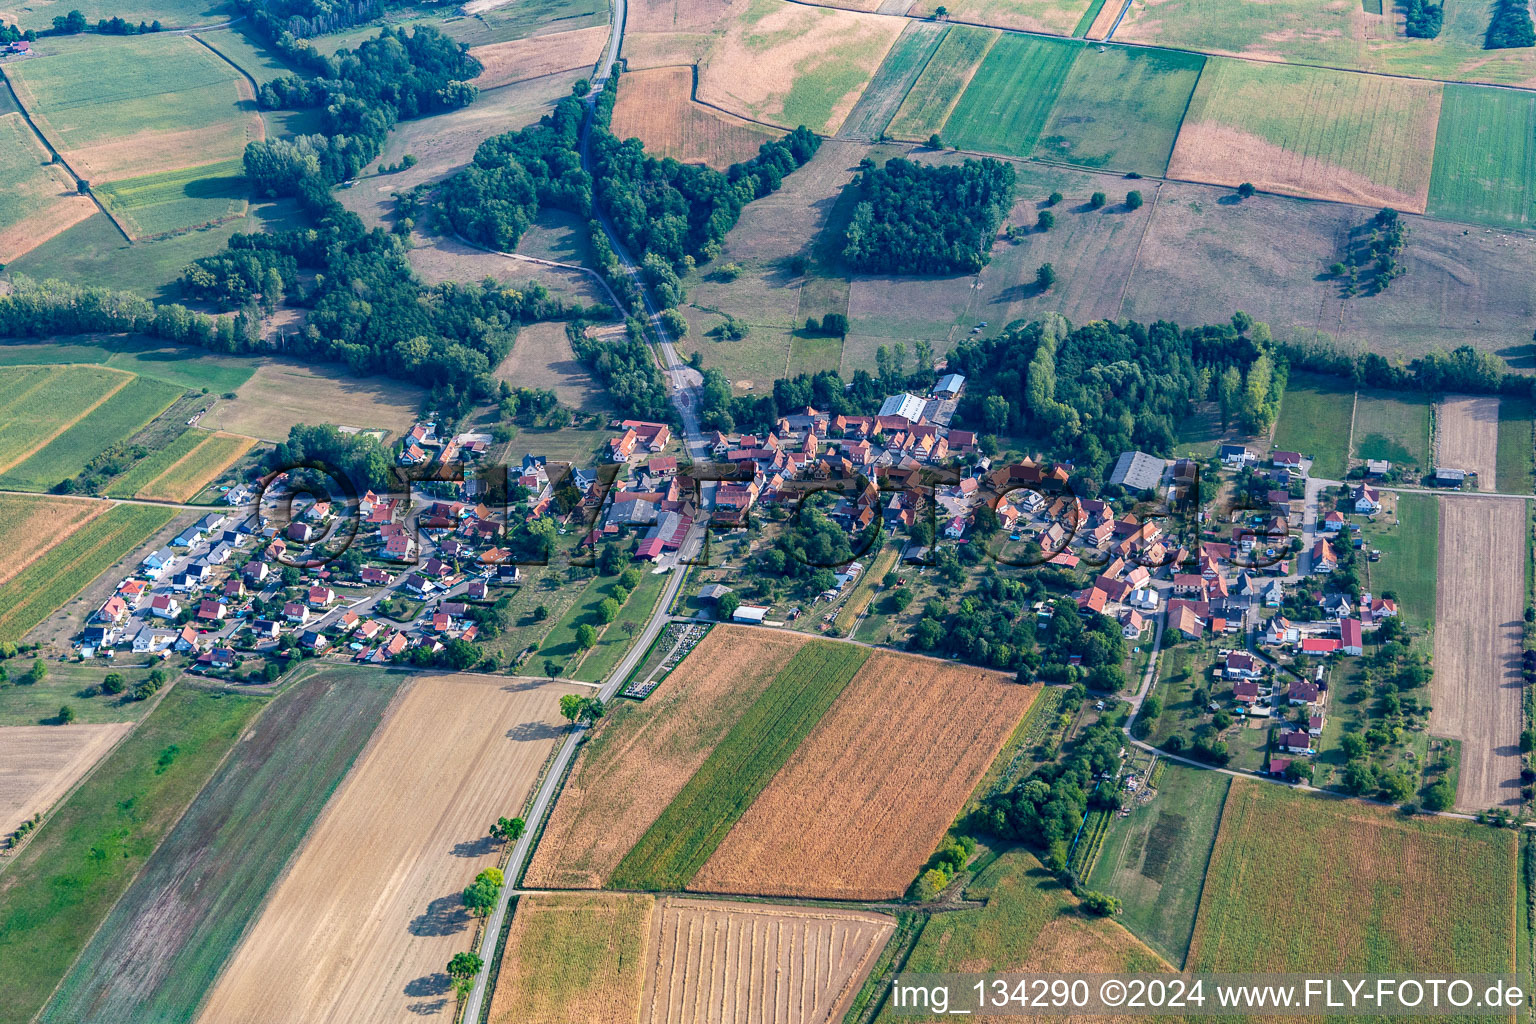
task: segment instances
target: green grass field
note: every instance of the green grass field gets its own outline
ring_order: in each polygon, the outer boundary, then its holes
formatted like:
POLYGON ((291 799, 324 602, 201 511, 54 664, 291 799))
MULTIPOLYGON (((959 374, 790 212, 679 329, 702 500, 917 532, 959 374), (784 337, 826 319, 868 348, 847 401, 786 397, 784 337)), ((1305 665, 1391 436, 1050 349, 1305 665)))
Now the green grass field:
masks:
POLYGON ((1362 526, 1366 547, 1381 549, 1380 562, 1366 562, 1372 592, 1378 596, 1386 592, 1394 592, 1402 616, 1412 625, 1422 627, 1432 622, 1435 616, 1438 543, 1438 498, 1432 495, 1399 494, 1397 498, 1397 523, 1393 524, 1390 517, 1378 515, 1378 523, 1362 526))
POLYGON ((921 75, 945 37, 948 27, 936 22, 910 21, 894 44, 862 95, 844 121, 838 133, 842 136, 874 140, 884 134, 896 111, 917 79, 921 75))
POLYGON ((1049 119, 1042 129, 1033 154, 1038 158, 1058 160, 1082 166, 1161 175, 1166 171, 1178 130, 1206 60, 1201 55, 1159 50, 1093 46, 1081 49, 1059 91, 1049 119))
POLYGON ((1516 898, 1515 834, 1437 818, 1406 819, 1389 810, 1351 801, 1309 795, 1284 787, 1238 779, 1232 783, 1207 876, 1188 970, 1192 971, 1347 971, 1361 973, 1436 971, 1507 973, 1514 969, 1516 898))
POLYGON ((1536 452, 1536 421, 1536 405, 1531 399, 1506 396, 1500 399, 1495 483, 1498 490, 1505 493, 1531 493, 1536 486, 1536 452))
POLYGON ((86 409, 105 400, 116 390, 124 387, 135 378, 99 367, 76 366, 52 367, 17 366, 0 369, 0 441, 6 446, 4 460, 13 467, 66 428, 86 409))
POLYGON ((923 140, 943 127, 970 77, 1001 33, 996 30, 966 25, 952 25, 918 78, 911 86, 888 126, 888 133, 894 138, 923 140))
POLYGON ((29 631, 127 553, 168 522, 175 515, 172 509, 150 506, 119 505, 85 525, 30 565, 0 588, 0 640, 18 641, 29 631))
POLYGON ((869 655, 866 648, 812 640, 800 648, 778 674, 760 699, 741 717, 678 794, 616 868, 609 883, 613 888, 683 890, 736 822, 831 705, 869 655))
POLYGON ((96 195, 135 239, 189 230, 244 216, 248 210, 247 189, 241 159, 120 180, 94 189, 96 195))
POLYGON ((1411 466, 1426 471, 1431 465, 1431 402, 1427 396, 1396 392, 1363 391, 1359 392, 1355 418, 1352 456, 1359 460, 1385 459, 1397 466, 1411 466))
POLYGON ((263 704, 259 698, 196 689, 182 683, 166 694, 155 709, 45 822, 37 835, 0 876, 0 977, 5 977, 7 998, 0 1001, 0 1024, 24 1024, 31 1021, 103 919, 263 704))
POLYGON ((1156 797, 1149 804, 1135 805, 1127 817, 1114 816, 1097 861, 1085 884, 1090 888, 1120 897, 1125 907, 1119 921, 1174 965, 1182 965, 1187 954, 1207 868, 1230 778, 1219 773, 1166 764, 1158 784, 1156 797))
POLYGON ((1532 222, 1533 180, 1536 176, 1536 93, 1462 85, 1449 85, 1445 87, 1435 144, 1428 208, 1431 215, 1498 226, 1519 226, 1532 222))
MULTIPOLYGON (((49 165, 50 156, 19 112, 0 110, 0 260, 16 255, 35 241, 35 237, 23 240, 21 236, 38 228, 25 226, 28 220, 66 200, 60 197, 74 190, 71 181, 62 168, 49 165), (7 242, 8 234, 16 236, 7 242)), ((9 92, 0 87, 0 95, 9 99, 9 92)))
POLYGON ((274 700, 200 793, 96 932, 39 1019, 43 1022, 74 1022, 94 1017, 127 1024, 190 1020, 270 888, 370 736, 405 676, 373 668, 323 669, 274 700))
MULTIPOLYGON (((149 669, 139 666, 105 664, 97 660, 93 662, 48 662, 46 677, 40 682, 0 687, 0 727, 44 724, 53 722, 62 706, 68 705, 75 713, 75 721, 81 724, 99 724, 137 721, 149 709, 149 703, 127 699, 134 687, 148 676, 149 669), (111 671, 120 674, 126 682, 125 695, 107 695, 98 690, 102 681, 111 671)), ((24 674, 31 667, 32 659, 24 655, 3 664, 12 679, 24 674)))
POLYGON ((617 618, 602 631, 597 644, 587 654, 572 676, 578 680, 596 682, 604 680, 622 658, 643 628, 664 588, 669 576, 643 571, 640 582, 623 605, 617 618))
POLYGON ((1353 389, 1343 386, 1337 379, 1294 373, 1289 379, 1274 432, 1274 445, 1281 450, 1296 451, 1315 460, 1310 475, 1325 479, 1342 480, 1346 469, 1351 419, 1353 389))
POLYGON ((257 365, 255 359, 220 355, 199 347, 178 345, 153 339, 118 336, 104 336, 85 341, 79 340, 44 343, 0 343, 0 366, 98 364, 127 371, 185 389, 204 389, 215 394, 235 391, 251 377, 257 365))
MULTIPOLYGON (((144 377, 135 377, 106 401, 60 434, 23 462, 0 475, 0 486, 12 489, 44 490, 79 473, 91 459, 112 445, 130 437, 163 412, 183 393, 181 388, 144 377)), ((9 433, 0 427, 0 438, 9 433)))
POLYGON ((290 67, 279 54, 269 48, 255 36, 243 30, 247 25, 238 24, 229 28, 196 34, 198 38, 255 79, 258 84, 264 84, 289 74, 298 73, 296 69, 290 67))
POLYGON ((1083 44, 1077 41, 1006 34, 997 39, 974 74, 940 133, 946 143, 966 149, 1025 157, 1030 155, 1083 44))
POLYGON ((116 0, 30 0, 25 6, 10 8, 15 14, 7 13, 7 20, 14 20, 20 27, 41 30, 51 28, 53 18, 78 8, 92 25, 100 19, 118 16, 132 22, 160 20, 165 29, 221 22, 232 15, 222 0, 131 0, 121 3, 116 0))

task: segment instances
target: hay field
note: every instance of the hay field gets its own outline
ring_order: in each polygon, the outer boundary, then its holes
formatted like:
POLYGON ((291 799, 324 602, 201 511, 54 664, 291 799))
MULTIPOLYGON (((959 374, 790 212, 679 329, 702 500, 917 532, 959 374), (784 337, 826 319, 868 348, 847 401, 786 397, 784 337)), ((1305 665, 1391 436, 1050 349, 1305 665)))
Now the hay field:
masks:
POLYGON ((1320 69, 1211 58, 1206 64, 1168 167, 1168 176, 1234 186, 1248 181, 1265 190, 1307 197, 1424 212, 1427 203, 1442 90, 1441 85, 1320 69))
POLYGON ((936 21, 909 20, 906 27, 888 53, 874 76, 838 130, 838 136, 845 138, 872 141, 882 138, 896 111, 917 79, 926 67, 948 31, 948 27, 936 21))
POLYGON ((218 399, 199 423, 203 427, 275 442, 285 440, 292 425, 329 423, 342 427, 387 430, 386 442, 408 430, 420 406, 422 390, 384 377, 352 378, 296 363, 269 360, 263 361, 251 378, 237 390, 235 400, 218 399))
POLYGON ((636 1024, 647 968, 655 899, 648 894, 532 893, 519 896, 505 944, 502 964, 487 1018, 489 1024, 636 1024))
POLYGON ((70 10, 79 9, 93 26, 99 19, 120 16, 130 22, 161 20, 166 28, 217 22, 227 17, 227 9, 216 0, 99 0, 13 0, 0 5, 0 17, 10 23, 40 31, 51 27, 53 17, 67 14, 70 10))
POLYGON ((196 431, 196 446, 139 490, 138 497, 183 502, 190 501, 229 467, 247 453, 256 443, 254 438, 218 432, 196 431))
POLYGON ((494 376, 516 387, 545 388, 555 391, 562 404, 587 413, 607 409, 602 388, 573 353, 564 323, 548 322, 523 326, 519 330, 511 352, 494 371, 494 376))
POLYGON ((676 159, 685 163, 701 163, 720 170, 756 156, 762 143, 781 137, 783 133, 696 103, 692 99, 694 70, 690 67, 665 67, 627 73, 621 78, 618 98, 613 111, 612 132, 620 138, 639 137, 649 154, 676 159))
POLYGON ((58 726, 52 725, 15 726, 0 728, 0 836, 9 835, 24 821, 39 813, 46 813, 133 727, 133 723, 58 726))
POLYGON ((900 139, 923 140, 943 127, 988 51, 1003 34, 996 30, 964 25, 952 25, 920 75, 908 91, 888 126, 888 135, 900 139))
POLYGON ((107 511, 111 506, 104 502, 58 497, 27 497, 3 494, 0 498, 0 548, 9 554, 0 570, 0 585, 5 584, 28 566, 89 522, 107 511))
POLYGON ((0 486, 16 489, 47 489, 83 471, 89 462, 113 444, 129 439, 170 407, 184 392, 183 388, 149 378, 129 375, 125 384, 102 401, 91 406, 78 418, 19 463, 8 466, 0 477, 0 486))
POLYGON ((1428 202, 1430 214, 1500 227, 1528 225, 1532 219, 1533 185, 1536 181, 1536 93, 1453 84, 1445 86, 1436 138, 1428 202))
POLYGON ((1082 46, 1081 42, 1004 33, 991 47, 970 79, 941 132, 944 143, 966 149, 1024 157, 1029 156, 1082 46))
POLYGON ((805 637, 719 624, 641 705, 623 704, 608 716, 579 754, 526 873, 526 885, 547 887, 594 888, 603 886, 632 846, 642 837, 744 713, 768 687, 781 667, 805 643, 805 637))
POLYGON ((1497 396, 1447 395, 1436 409, 1435 465, 1468 470, 1478 474, 1477 489, 1485 491, 1499 490, 1496 480, 1500 400, 1497 396))
POLYGON ((1355 395, 1351 460, 1387 460, 1402 468, 1413 468, 1422 472, 1432 463, 1431 402, 1426 395, 1361 388, 1355 395))
POLYGON ((50 164, 50 155, 18 112, 0 114, 0 264, 10 261, 93 214, 96 208, 88 197, 76 194, 75 183, 62 167, 50 164))
POLYGON ((1140 48, 1086 46, 1080 48, 1034 149, 1034 156, 1089 167, 1163 175, 1182 122, 1206 60, 1202 55, 1140 48))
POLYGON ((106 40, 82 37, 49 45, 52 55, 11 65, 7 73, 20 100, 42 132, 82 177, 96 183, 241 158, 246 144, 266 137, 248 82, 223 60, 195 41, 184 36, 157 34, 106 40))
POLYGON ((136 240, 213 225, 245 216, 249 207, 249 189, 243 174, 243 162, 237 158, 221 162, 123 179, 95 187, 93 191, 130 236, 136 240))
POLYGON ((654 911, 640 1024, 705 1024, 724 1020, 743 1024, 827 1024, 841 1019, 895 928, 895 920, 887 915, 847 910, 795 908, 668 897, 654 911))
POLYGON ((1092 41, 1101 41, 1106 38, 1124 9, 1128 0, 1110 0, 1102 4, 1084 33, 1084 37, 1092 41))
POLYGON ((766 0, 747 0, 746 8, 699 66, 699 100, 748 118, 791 129, 801 125, 821 133, 830 133, 842 124, 907 23, 906 19, 766 0))
POLYGON ((491 89, 516 82, 571 70, 594 68, 606 47, 609 36, 609 27, 602 25, 473 47, 469 53, 483 64, 483 71, 472 82, 481 89, 491 89))
POLYGON ((947 8, 947 17, 956 21, 1051 35, 1070 36, 1093 0, 960 0, 942 5, 933 0, 918 0, 908 12, 911 16, 932 17, 940 5, 947 8))
POLYGON ((480 870, 497 862, 500 848, 485 841, 487 823, 519 813, 553 745, 564 733, 557 698, 578 688, 471 675, 433 675, 414 678, 333 797, 204 1004, 198 1019, 209 1024, 263 1024, 276 1016, 292 1024, 354 1022, 360 1024, 427 1016, 451 1021, 454 1005, 441 972, 451 956, 468 948, 472 929, 459 897, 480 870))
POLYGON ((1430 733, 1461 740, 1457 808, 1473 810, 1520 803, 1522 757, 1517 749, 1522 720, 1520 663, 1525 589, 1524 573, 1514 567, 1525 563, 1527 516, 1523 499, 1443 497, 1439 499, 1439 544, 1435 628, 1435 669, 1432 687, 1430 733))
POLYGON ((844 899, 894 899, 906 890, 1039 690, 1016 684, 1011 676, 936 660, 881 652, 873 654, 767 787, 742 816, 688 886, 697 891, 844 899))
POLYGON ((1354 801, 1305 794, 1286 787, 1233 778, 1207 875, 1187 970, 1193 973, 1212 971, 1415 971, 1510 972, 1515 964, 1516 837, 1513 833, 1431 818, 1405 819, 1390 810, 1354 801), (1301 887, 1273 883, 1277 865, 1301 887))

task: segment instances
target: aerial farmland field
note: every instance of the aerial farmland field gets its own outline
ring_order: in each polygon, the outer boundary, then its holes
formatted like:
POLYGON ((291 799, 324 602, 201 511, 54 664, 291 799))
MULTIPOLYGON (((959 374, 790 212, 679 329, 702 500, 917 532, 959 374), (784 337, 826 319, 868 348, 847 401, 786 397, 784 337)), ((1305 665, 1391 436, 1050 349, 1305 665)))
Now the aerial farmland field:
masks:
POLYGON ((691 882, 725 839, 730 830, 793 755, 870 655, 866 648, 811 639, 788 660, 758 700, 748 708, 614 870, 609 883, 616 888, 682 889, 691 882))
POLYGON ((95 193, 132 238, 139 239, 206 226, 245 216, 249 206, 248 191, 241 160, 232 159, 213 164, 195 166, 114 181, 96 188, 95 193))
POLYGON ((39 1021, 73 1022, 102 1014, 122 1024, 189 1020, 318 814, 374 731, 404 677, 374 668, 324 668, 295 684, 267 707, 155 852, 70 970, 39 1021))
POLYGON ((90 35, 49 42, 42 56, 11 67, 7 73, 20 100, 42 132, 80 175, 97 184, 241 158, 246 144, 264 138, 264 128, 246 80, 226 62, 188 36, 146 35, 108 41, 90 35))
POLYGON ((1188 966, 1190 971, 1359 970, 1449 970, 1497 973, 1513 971, 1515 961, 1516 837, 1510 832, 1484 829, 1466 822, 1405 818, 1388 809, 1241 779, 1232 780, 1205 885, 1188 966), (1307 895, 1299 899, 1295 887, 1263 884, 1277 862, 1307 895))
POLYGON ((1367 575, 1373 594, 1394 593, 1405 622, 1418 628, 1436 623, 1436 600, 1438 576, 1437 549, 1439 534, 1439 502, 1432 494, 1398 494, 1386 507, 1394 511, 1390 520, 1383 516, 1369 529, 1368 544, 1382 552, 1380 561, 1367 563, 1367 575))
POLYGON ((1536 474, 1536 421, 1536 411, 1531 400, 1512 396, 1500 397, 1496 465, 1497 486, 1505 493, 1531 493, 1533 489, 1533 478, 1536 474))
POLYGON ((11 553, 5 565, 0 571, 1 586, 87 523, 106 512, 109 507, 106 503, 62 497, 0 495, 0 549, 11 553))
POLYGON ((51 816, 0 877, 0 975, 7 979, 7 998, 0 1002, 0 1022, 22 1024, 31 1021, 104 918, 265 701, 260 698, 209 691, 180 682, 160 699, 155 709, 51 816))
POLYGON ((1478 475, 1477 490, 1496 491, 1500 489, 1496 480, 1501 399, 1497 396, 1469 395, 1447 395, 1436 407, 1435 465, 1461 469, 1478 475))
POLYGON ((931 0, 918 0, 907 13, 914 16, 933 17, 940 6, 946 6, 946 17, 959 22, 985 25, 1034 33, 1065 36, 1071 35, 1094 0, 957 0, 951 5, 940 5, 931 0))
POLYGON ((1290 376, 1274 431, 1274 445, 1281 450, 1296 451, 1313 460, 1312 474, 1324 479, 1342 480, 1347 467, 1354 388, 1340 385, 1337 379, 1296 373, 1290 376))
POLYGON ((1082 43, 1005 33, 992 45, 970 79, 941 132, 944 142, 965 149, 1025 157, 1030 155, 1081 47, 1082 43))
POLYGON ((928 659, 882 652, 872 655, 770 783, 753 802, 687 886, 694 891, 840 899, 877 899, 898 897, 911 884, 1038 690, 1018 685, 1010 675, 928 659))
POLYGON ((233 399, 219 398, 199 422, 202 427, 276 442, 286 439, 292 425, 330 423, 338 426, 385 429, 389 441, 407 431, 420 405, 421 391, 413 385, 382 377, 350 377, 325 366, 311 367, 293 362, 263 360, 249 380, 238 388, 233 399))
POLYGON ((762 144, 783 134, 692 101, 694 70, 687 67, 667 67, 634 72, 623 76, 613 115, 613 133, 621 138, 640 137, 648 152, 690 163, 699 162, 718 169, 753 158, 762 144))
MULTIPOLYGON (((80 473, 93 458, 115 443, 126 440, 170 407, 183 392, 181 388, 148 378, 131 376, 127 383, 51 439, 21 462, 8 467, 0 478, 0 485, 15 489, 44 490, 80 473)), ((84 367, 68 367, 76 373, 87 372, 84 367)))
POLYGON ((1536 176, 1536 93, 1453 84, 1445 86, 1436 138, 1427 210, 1433 215, 1503 227, 1530 224, 1533 216, 1533 180, 1536 176))
POLYGON ((93 366, 19 366, 0 369, 0 435, 7 447, 6 456, 0 456, 0 472, 9 472, 136 379, 132 374, 93 366))
POLYGON ((564 684, 477 675, 415 677, 394 703, 381 728, 336 791, 206 999, 197 1020, 212 1024, 271 1021, 275 1012, 294 1024, 350 1021, 359 1024, 440 1014, 451 1020, 452 1002, 443 968, 452 955, 470 947, 471 923, 460 894, 481 869, 497 864, 501 847, 487 840, 487 827, 501 816, 518 816, 550 751, 564 733, 557 703, 561 695, 589 691, 564 684))
POLYGON ((924 70, 947 33, 947 27, 935 22, 911 21, 891 48, 874 76, 837 133, 842 137, 872 140, 882 138, 894 114, 919 76, 924 70))
POLYGON ((490 89, 523 80, 541 77, 569 70, 592 70, 606 46, 609 32, 605 24, 564 32, 535 36, 475 47, 470 52, 484 67, 475 84, 483 89, 490 89))
POLYGON ((1260 189, 1301 196, 1424 212, 1428 196, 1442 92, 1441 84, 1279 64, 1214 58, 1207 61, 1167 169, 1171 177, 1235 186, 1249 181, 1260 189))
POLYGON ((1388 460, 1398 467, 1427 472, 1431 465, 1431 403, 1428 396, 1361 389, 1357 396, 1354 417, 1352 458, 1360 460, 1388 460))
POLYGON ((952 25, 901 102, 888 126, 888 133, 894 138, 921 140, 944 127, 946 122, 987 52, 1002 34, 996 30, 966 25, 952 25))
POLYGON ((772 683, 782 664, 790 660, 805 640, 800 636, 718 625, 641 705, 619 704, 582 749, 553 811, 525 877, 530 886, 565 888, 597 888, 605 885, 626 853, 643 836, 741 717, 772 683))
POLYGON ((0 263, 8 262, 96 212, 88 197, 76 194, 75 184, 63 168, 50 163, 51 156, 18 112, 0 113, 0 263))
POLYGON ((31 725, 0 727, 0 835, 9 835, 24 821, 47 812, 132 728, 131 722, 88 725, 31 725))
POLYGON ((172 444, 154 453, 111 482, 107 492, 117 496, 184 502, 191 500, 255 444, 252 438, 192 428, 187 430, 172 444))
POLYGON ((1191 96, 1200 80, 1205 59, 1197 54, 1138 48, 1092 46, 1081 48, 1056 97, 1056 102, 1034 148, 1034 156, 1090 167, 1159 175, 1165 172, 1191 96))

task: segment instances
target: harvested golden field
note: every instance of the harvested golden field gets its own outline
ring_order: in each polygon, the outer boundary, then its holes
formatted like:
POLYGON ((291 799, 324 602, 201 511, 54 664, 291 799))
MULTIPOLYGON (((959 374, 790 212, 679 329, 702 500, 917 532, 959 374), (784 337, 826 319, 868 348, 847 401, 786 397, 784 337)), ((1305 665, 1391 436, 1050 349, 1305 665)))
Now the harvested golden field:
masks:
POLYGON ((510 353, 494 371, 495 377, 517 387, 553 390, 565 406, 585 412, 595 412, 607 408, 600 385, 593 379, 589 370, 575 356, 566 332, 566 325, 561 322, 545 322, 521 326, 510 353))
POLYGON ((470 52, 483 66, 482 72, 472 82, 483 90, 570 70, 594 68, 607 45, 610 29, 606 26, 593 26, 585 29, 540 35, 472 48, 470 52))
POLYGON ((518 898, 490 1008, 489 1024, 636 1024, 646 975, 646 950, 651 937, 654 897, 645 894, 531 893, 518 898))
POLYGON ((84 525, 111 507, 108 502, 56 497, 25 497, 17 495, 2 495, 0 499, 0 549, 9 555, 0 566, 0 584, 6 583, 33 562, 84 525))
POLYGON ((1262 971, 1356 972, 1384 969, 1405 973, 1442 971, 1504 973, 1515 969, 1517 905, 1516 834, 1463 822, 1429 817, 1405 818, 1391 809, 1234 777, 1231 784, 1206 876, 1186 970, 1191 973, 1262 971), (1276 868, 1296 884, 1275 884, 1276 868))
POLYGON ((747 8, 700 65, 698 100, 745 117, 790 129, 801 125, 826 134, 841 125, 906 24, 907 19, 788 3, 781 0, 747 0, 747 8))
MULTIPOLYGON (((940 6, 947 6, 947 17, 963 23, 985 25, 1028 32, 1064 36, 1070 36, 1091 5, 1091 0, 955 0, 945 5, 936 0, 918 0, 907 13, 919 17, 934 17, 940 6)), ((1104 6, 1119 6, 1116 0, 1111 0, 1104 6)))
POLYGON ((1493 491, 1498 490, 1496 478, 1500 398, 1493 396, 1463 396, 1446 396, 1436 409, 1435 465, 1478 473, 1478 490, 1493 491))
POLYGON ((55 726, 50 725, 0 727, 0 837, 8 835, 33 815, 47 812, 133 727, 133 723, 55 726))
POLYGON ((755 157, 761 144, 784 134, 704 106, 692 100, 694 73, 693 67, 667 67, 633 72, 622 77, 611 130, 620 138, 639 137, 650 154, 673 158, 686 163, 701 163, 719 169, 755 157))
POLYGON ((292 425, 330 423, 342 427, 386 430, 389 441, 408 430, 421 404, 422 390, 384 377, 353 378, 294 363, 264 360, 250 379, 237 390, 235 400, 218 399, 198 424, 203 427, 275 442, 285 440, 292 425))
POLYGON ((1523 499, 1447 496, 1439 498, 1439 542, 1430 733, 1461 740, 1457 808, 1475 810, 1520 803, 1522 760, 1518 745, 1522 720, 1520 663, 1521 659, 1525 582, 1522 570, 1527 514, 1523 499))
POLYGON ((476 675, 419 676, 408 685, 329 803, 205 1002, 200 1019, 208 1024, 336 1024, 432 1018, 451 1022, 455 1004, 442 969, 453 954, 469 949, 473 926, 462 905, 461 893, 479 871, 498 862, 501 849, 485 841, 487 825, 499 817, 519 814, 555 742, 565 733, 557 702, 564 693, 589 693, 580 687, 476 675))
POLYGON ((192 450, 165 469, 166 470, 139 490, 137 497, 187 503, 216 479, 230 466, 247 453, 257 443, 255 438, 221 432, 207 433, 192 450))
POLYGON ((0 264, 12 260, 95 212, 96 208, 89 197, 77 194, 76 184, 60 165, 51 163, 51 155, 18 111, 0 115, 0 264))
POLYGON ((1232 186, 1248 182, 1264 190, 1305 197, 1394 208, 1422 213, 1426 208, 1443 88, 1440 84, 1316 68, 1214 58, 1207 60, 1181 127, 1168 168, 1168 177, 1232 186))
POLYGON ((1009 675, 932 659, 876 651, 688 885, 695 891, 842 899, 879 899, 899 896, 907 889, 1038 692, 1038 687, 1017 685, 1009 675))
POLYGON ((639 1024, 710 1024, 726 1020, 738 1024, 823 1024, 841 1019, 896 925, 889 916, 857 911, 779 907, 670 897, 661 901, 655 913, 639 1024))
POLYGON ((764 691, 806 638, 782 632, 718 625, 642 704, 623 704, 607 717, 582 749, 559 798, 525 877, 530 887, 597 888, 605 884, 615 868, 673 800, 743 713, 764 691))
POLYGON ((1125 8, 1128 0, 1106 0, 1087 31, 1086 38, 1090 40, 1104 40, 1125 8))

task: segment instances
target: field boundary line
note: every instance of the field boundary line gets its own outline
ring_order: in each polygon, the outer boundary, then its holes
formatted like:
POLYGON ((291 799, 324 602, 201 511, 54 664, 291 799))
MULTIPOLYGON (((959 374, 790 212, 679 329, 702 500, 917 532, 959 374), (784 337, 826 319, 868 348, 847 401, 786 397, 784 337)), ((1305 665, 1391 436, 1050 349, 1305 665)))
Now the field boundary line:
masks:
MULTIPOLYGON (((1227 780, 1227 792, 1223 798, 1213 834, 1210 848, 1207 852, 1202 873, 1200 896, 1196 901, 1196 913, 1191 925, 1190 935, 1182 962, 1179 966, 1182 971, 1188 963, 1194 951, 1196 938, 1199 934, 1203 911, 1206 906, 1205 889, 1209 882, 1209 870, 1215 849, 1220 840, 1228 802, 1231 800, 1233 782, 1236 776, 1229 776, 1227 780)), ((1160 751, 1154 751, 1158 756, 1165 757, 1160 751)))
MULTIPOLYGON (((34 563, 82 528, 106 513, 111 507, 109 503, 103 503, 86 517, 72 524, 62 532, 56 531, 49 535, 51 542, 45 547, 34 548, 30 556, 18 562, 11 563, 0 575, 0 587, 13 579, 34 563)), ((39 494, 39 501, 45 501, 49 496, 39 494)))
POLYGON ((35 446, 8 463, 0 464, 0 474, 7 473, 46 447, 64 433, 73 427, 124 389, 138 376, 130 372, 104 366, 100 368, 123 374, 126 378, 110 391, 84 410, 76 417, 63 425, 35 446))
MULTIPOLYGON (((147 492, 172 472, 190 459, 216 438, 220 437, 251 442, 239 448, 231 459, 218 467, 213 474, 214 480, 253 448, 258 441, 245 435, 215 430, 206 432, 204 437, 188 452, 160 474, 145 484, 134 496, 147 492)), ((203 484, 190 497, 185 499, 170 494, 167 500, 180 501, 188 501, 208 485, 203 484)), ((193 427, 194 431, 201 428, 193 427)))
POLYGON ((1135 275, 1141 253, 1153 222, 1160 197, 1161 188, 1165 181, 1159 179, 1154 190, 1154 200, 1146 220, 1134 254, 1132 262, 1124 280, 1117 304, 1116 319, 1120 318, 1123 314, 1123 304, 1130 284, 1135 275))
MULTIPOLYGON (((927 58, 923 61, 922 65, 912 77, 907 87, 903 92, 900 98, 891 109, 891 114, 884 124, 871 141, 877 143, 886 133, 906 99, 918 81, 928 68, 937 52, 949 34, 950 26, 941 22, 941 30, 927 58)), ((835 137, 842 137, 843 130, 851 119, 859 101, 860 103, 870 87, 875 83, 872 75, 869 85, 850 111, 835 133, 835 137)), ((697 65, 694 65, 694 89, 697 90, 697 65)), ((924 23, 925 20, 911 20, 908 27, 924 23)), ((879 67, 874 74, 878 75, 879 67)), ((904 28, 902 35, 908 30, 904 28)), ((899 36, 896 42, 901 41, 899 36)))
MULTIPOLYGON (((1359 390, 1357 389, 1353 392, 1352 399, 1351 421, 1346 448, 1346 465, 1345 470, 1347 476, 1355 449, 1355 437, 1358 409, 1359 390)), ((1433 421, 1431 427, 1431 437, 1433 437, 1433 421)))

